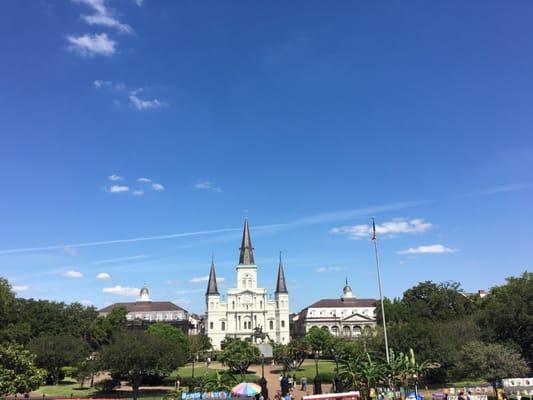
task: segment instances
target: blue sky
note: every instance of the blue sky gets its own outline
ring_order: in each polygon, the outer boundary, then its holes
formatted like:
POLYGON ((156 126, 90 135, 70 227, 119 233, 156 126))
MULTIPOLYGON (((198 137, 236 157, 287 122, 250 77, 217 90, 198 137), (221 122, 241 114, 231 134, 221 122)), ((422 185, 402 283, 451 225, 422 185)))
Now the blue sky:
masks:
POLYGON ((377 297, 373 250, 366 225, 375 214, 380 232, 385 295, 393 298, 421 280, 459 280, 468 292, 502 283, 505 278, 531 268, 533 227, 533 112, 533 56, 532 3, 491 1, 290 2, 109 0, 27 1, 7 0, 0 15, 0 175, 3 187, 0 203, 0 269, 22 296, 101 305, 136 298, 130 295, 146 281, 154 299, 174 301, 192 311, 204 312, 205 281, 213 252, 223 290, 233 285, 244 212, 248 209, 261 285, 273 289, 279 250, 283 253, 293 312, 319 299, 339 296, 346 276, 357 297, 377 297))

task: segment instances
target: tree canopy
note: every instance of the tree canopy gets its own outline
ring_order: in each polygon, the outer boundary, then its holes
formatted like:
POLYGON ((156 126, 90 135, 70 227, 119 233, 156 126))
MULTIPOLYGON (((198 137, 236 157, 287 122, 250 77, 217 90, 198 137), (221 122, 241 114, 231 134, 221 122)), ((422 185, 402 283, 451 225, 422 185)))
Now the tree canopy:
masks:
POLYGON ((128 379, 132 387, 134 399, 137 399, 140 386, 144 379, 157 374, 168 374, 185 363, 185 357, 181 349, 177 343, 170 339, 161 337, 141 331, 124 331, 116 336, 113 343, 103 346, 100 357, 103 368, 118 376, 128 379))
POLYGON ((34 362, 35 356, 22 346, 17 344, 0 345, 0 396, 13 395, 19 393, 28 393, 38 388, 44 381, 46 373, 36 367, 34 362))
POLYGON ((261 355, 259 349, 251 344, 249 340, 242 340, 235 338, 227 338, 222 352, 219 358, 220 361, 226 365, 234 373, 245 374, 251 364, 258 361, 261 355))

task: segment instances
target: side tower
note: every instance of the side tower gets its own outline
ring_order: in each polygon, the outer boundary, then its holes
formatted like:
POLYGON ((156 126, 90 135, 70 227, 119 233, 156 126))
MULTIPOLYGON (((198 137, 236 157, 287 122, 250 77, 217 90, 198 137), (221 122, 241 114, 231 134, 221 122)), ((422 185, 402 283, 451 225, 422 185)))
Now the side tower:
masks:
POLYGON ((276 289, 275 293, 276 311, 276 322, 277 326, 276 339, 277 343, 287 343, 290 341, 289 324, 289 297, 286 282, 281 254, 280 251, 280 256, 278 269, 276 289))
POLYGON ((220 294, 218 290, 214 260, 212 259, 207 288, 205 298, 206 296, 206 325, 205 330, 206 334, 211 340, 213 344, 218 348, 225 335, 225 322, 223 321, 225 314, 221 309, 220 298, 220 294))

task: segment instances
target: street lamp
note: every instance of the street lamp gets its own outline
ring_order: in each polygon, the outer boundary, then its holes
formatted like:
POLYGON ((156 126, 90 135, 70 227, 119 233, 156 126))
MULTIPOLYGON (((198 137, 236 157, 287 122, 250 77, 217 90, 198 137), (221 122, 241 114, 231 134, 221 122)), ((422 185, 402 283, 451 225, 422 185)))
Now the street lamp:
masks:
POLYGON ((318 369, 319 356, 319 352, 315 350, 314 357, 315 362, 316 374, 314 380, 314 394, 322 394, 321 380, 320 379, 318 369))
POLYGON ((338 365, 339 361, 339 357, 338 352, 337 354, 333 348, 332 350, 331 350, 334 355, 334 358, 336 366, 336 372, 334 380, 335 384, 335 393, 339 393, 343 392, 343 389, 342 382, 339 375, 339 367, 338 365))
POLYGON ((418 398, 418 394, 417 379, 418 377, 416 373, 414 373, 413 376, 415 388, 415 396, 417 400, 418 398))
POLYGON ((261 389, 261 393, 264 399, 268 399, 268 393, 267 382, 264 376, 264 361, 265 363, 264 355, 262 355, 261 358, 262 376, 259 382, 260 382, 261 389))

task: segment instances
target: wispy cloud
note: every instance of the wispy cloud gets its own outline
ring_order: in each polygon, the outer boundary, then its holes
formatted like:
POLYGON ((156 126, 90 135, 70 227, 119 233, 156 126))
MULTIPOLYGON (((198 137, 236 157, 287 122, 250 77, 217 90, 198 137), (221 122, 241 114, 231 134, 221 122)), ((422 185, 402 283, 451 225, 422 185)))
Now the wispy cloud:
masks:
MULTIPOLYGON (((203 283, 208 282, 209 278, 209 277, 207 274, 206 276, 196 277, 191 278, 189 282, 192 283, 203 283)), ((217 282, 224 282, 225 279, 222 277, 217 277, 217 282)))
POLYGON ((101 80, 98 79, 93 81, 93 86, 97 89, 111 89, 117 91, 121 91, 126 89, 126 88, 125 84, 121 82, 117 82, 101 80))
POLYGON ((139 295, 140 290, 139 288, 131 287, 127 287, 119 285, 115 285, 117 286, 104 288, 102 290, 103 293, 110 294, 127 297, 135 297, 139 295))
POLYGON ((142 190, 134 190, 133 192, 132 190, 132 195, 137 196, 142 196, 144 195, 144 191, 142 190))
MULTIPOLYGON (((411 202, 396 203, 370 207, 317 214, 283 223, 253 226, 257 230, 278 230, 291 229, 303 226, 327 223, 357 218, 370 218, 369 215, 416 206, 424 203, 421 202, 411 201, 411 202)), ((8 249, 0 250, 0 255, 20 253, 24 253, 45 251, 61 249, 67 246, 74 248, 99 246, 135 242, 157 240, 165 240, 178 238, 211 235, 232 232, 240 232, 242 228, 239 227, 235 228, 229 228, 200 231, 141 237, 79 243, 37 247, 8 249)))
POLYGON ((79 36, 67 36, 67 40, 69 43, 68 50, 83 56, 92 57, 96 55, 109 56, 113 55, 116 51, 116 42, 108 37, 106 33, 99 34, 86 34, 79 36))
POLYGON ((63 273, 63 276, 74 279, 78 279, 83 278, 84 275, 81 272, 73 270, 70 270, 63 273))
POLYGON ((97 273, 96 278, 99 280, 110 280, 111 278, 110 274, 106 272, 102 272, 98 274, 97 273))
POLYGON ((93 262, 92 262, 88 265, 101 265, 119 262, 128 261, 146 258, 148 256, 144 254, 140 254, 140 255, 129 256, 119 257, 108 259, 101 260, 93 262))
POLYGON ((414 248, 410 248, 405 250, 398 251, 398 254, 405 254, 409 255, 422 254, 438 254, 449 253, 457 251, 457 249, 448 248, 443 245, 439 244, 432 245, 420 246, 414 248))
POLYGON ((150 183, 153 181, 149 178, 143 177, 141 177, 137 179, 138 182, 143 183, 150 183))
POLYGON ((192 186, 196 189, 204 190, 208 190, 216 192, 222 192, 222 189, 218 186, 211 182, 207 180, 202 180, 192 186))
POLYGON ((337 272, 343 271, 345 268, 337 266, 332 266, 334 267, 329 266, 331 267, 320 267, 315 270, 318 273, 337 272))
POLYGON ((467 194, 468 197, 475 196, 481 196, 497 194, 504 193, 520 191, 526 190, 533 189, 533 183, 521 183, 519 184, 515 184, 499 186, 494 187, 479 191, 480 192, 474 192, 467 194))
POLYGON ((15 285, 12 287, 13 291, 15 291, 17 293, 23 292, 29 290, 29 286, 27 285, 15 285))
POLYGON ((76 255, 78 254, 77 250, 72 248, 68 246, 67 246, 63 249, 66 254, 72 257, 78 256, 76 255))
MULTIPOLYGON (((409 220, 402 218, 397 218, 381 224, 376 224, 376 233, 379 235, 394 236, 398 234, 413 233, 421 233, 425 232, 431 228, 432 224, 421 219, 413 219, 409 220)), ((331 229, 329 233, 336 234, 345 234, 351 239, 355 239, 370 238, 372 231, 372 226, 369 224, 360 224, 360 225, 336 227, 331 229)))
POLYGON ((162 184, 156 183, 152 183, 151 188, 153 189, 151 190, 157 191, 161 191, 165 190, 165 188, 162 184))
POLYGON ((129 95, 130 104, 139 111, 142 111, 158 109, 166 106, 167 104, 157 99, 153 99, 149 100, 145 99, 142 99, 133 92, 129 95))
POLYGON ((93 14, 89 15, 81 15, 81 18, 89 25, 97 25, 115 29, 121 33, 133 33, 133 29, 128 25, 120 22, 116 16, 106 5, 104 0, 74 0, 75 2, 84 4, 92 9, 93 14))
POLYGON ((119 181, 123 181, 124 179, 125 178, 119 175, 113 174, 108 177, 108 179, 111 181, 115 181, 113 182, 119 181))
POLYGON ((129 192, 129 187, 124 185, 113 185, 109 188, 109 192, 112 193, 120 193, 129 192))

